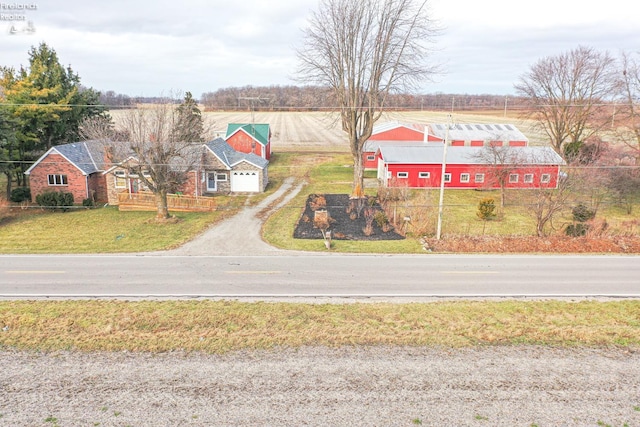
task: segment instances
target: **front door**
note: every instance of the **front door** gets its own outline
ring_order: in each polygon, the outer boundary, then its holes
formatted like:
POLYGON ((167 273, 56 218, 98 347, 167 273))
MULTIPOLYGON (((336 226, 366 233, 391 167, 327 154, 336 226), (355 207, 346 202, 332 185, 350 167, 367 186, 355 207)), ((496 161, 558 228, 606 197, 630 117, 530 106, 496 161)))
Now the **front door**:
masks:
POLYGON ((216 186, 216 173, 214 172, 208 172, 207 175, 207 191, 210 192, 215 192, 217 187, 216 186))

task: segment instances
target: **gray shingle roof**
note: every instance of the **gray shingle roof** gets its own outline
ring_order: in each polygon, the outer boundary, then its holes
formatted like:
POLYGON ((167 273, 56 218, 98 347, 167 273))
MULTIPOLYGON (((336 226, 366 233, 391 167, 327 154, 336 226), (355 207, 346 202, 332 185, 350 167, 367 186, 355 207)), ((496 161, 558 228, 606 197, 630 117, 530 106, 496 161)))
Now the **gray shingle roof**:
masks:
POLYGON ((206 143, 205 146, 210 150, 230 169, 234 166, 244 161, 248 162, 263 169, 267 167, 268 161, 265 159, 252 153, 244 153, 236 151, 222 138, 217 138, 212 141, 206 143))
POLYGON ((104 144, 100 141, 90 141, 78 142, 60 145, 53 147, 51 152, 57 152, 66 158, 86 175, 98 172, 103 171, 105 166, 104 161, 104 144))

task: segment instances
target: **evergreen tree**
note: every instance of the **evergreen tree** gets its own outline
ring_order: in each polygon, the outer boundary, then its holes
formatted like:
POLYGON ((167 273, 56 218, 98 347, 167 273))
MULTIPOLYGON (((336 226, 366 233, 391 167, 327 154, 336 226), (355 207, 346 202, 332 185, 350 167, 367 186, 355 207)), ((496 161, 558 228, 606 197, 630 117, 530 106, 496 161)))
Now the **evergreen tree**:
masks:
POLYGON ((173 133, 173 137, 176 141, 189 142, 204 142, 204 124, 201 112, 196 102, 193 98, 191 92, 186 92, 184 100, 177 108, 177 120, 174 125, 173 133))

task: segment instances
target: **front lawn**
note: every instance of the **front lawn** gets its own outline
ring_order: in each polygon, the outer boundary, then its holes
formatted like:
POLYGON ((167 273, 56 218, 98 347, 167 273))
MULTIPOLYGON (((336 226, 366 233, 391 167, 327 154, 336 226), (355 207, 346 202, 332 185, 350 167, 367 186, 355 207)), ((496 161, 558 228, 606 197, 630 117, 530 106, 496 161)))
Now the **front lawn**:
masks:
POLYGON ((89 210, 80 209, 63 213, 59 212, 43 212, 38 209, 29 212, 18 211, 0 221, 0 253, 5 254, 76 253, 109 253, 154 251, 174 248, 186 242, 201 232, 214 222, 236 210, 230 208, 207 213, 176 213, 177 223, 159 224, 154 221, 155 212, 119 212, 116 206, 89 210))

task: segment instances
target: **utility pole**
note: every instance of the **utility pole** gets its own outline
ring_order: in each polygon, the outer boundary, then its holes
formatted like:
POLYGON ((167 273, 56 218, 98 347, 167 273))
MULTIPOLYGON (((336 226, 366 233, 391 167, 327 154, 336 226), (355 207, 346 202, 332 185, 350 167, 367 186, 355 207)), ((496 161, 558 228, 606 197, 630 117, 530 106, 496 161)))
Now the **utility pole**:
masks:
POLYGON ((250 108, 251 114, 252 124, 255 124, 255 119, 254 115, 255 107, 254 101, 256 101, 259 103, 262 101, 269 101, 270 98, 264 98, 259 96, 257 97, 238 97, 238 104, 240 104, 240 100, 248 100, 250 104, 250 108))
POLYGON ((446 129, 443 152, 440 187, 439 204, 438 217, 436 238, 439 240, 441 239, 442 222, 443 216, 444 189, 445 185, 446 163, 447 148, 448 144, 449 136, 449 131, 452 126, 452 117, 453 116, 449 115, 449 122, 446 129))

